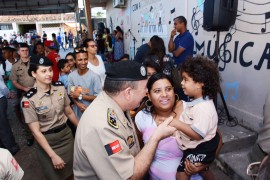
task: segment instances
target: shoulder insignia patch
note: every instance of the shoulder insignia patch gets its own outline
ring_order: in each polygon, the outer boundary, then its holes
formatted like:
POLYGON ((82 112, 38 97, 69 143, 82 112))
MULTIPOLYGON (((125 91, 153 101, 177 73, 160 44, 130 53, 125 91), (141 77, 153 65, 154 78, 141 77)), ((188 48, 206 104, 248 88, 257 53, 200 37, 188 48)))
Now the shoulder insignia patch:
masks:
POLYGON ((113 109, 109 108, 108 107, 107 114, 107 120, 109 125, 116 129, 120 128, 119 127, 117 123, 117 119, 118 119, 116 114, 113 109))
POLYGON ((51 83, 53 84, 51 85, 58 86, 64 86, 64 84, 60 81, 56 81, 51 83))
POLYGON ((30 98, 35 94, 37 93, 37 88, 35 87, 36 88, 32 88, 27 92, 26 92, 24 96, 28 98, 30 98))
POLYGON ((29 108, 30 106, 30 102, 26 101, 22 101, 22 105, 21 103, 22 108, 29 108))
POLYGON ((109 156, 110 156, 121 151, 122 149, 121 145, 120 144, 119 140, 115 140, 115 141, 104 146, 108 155, 109 156))

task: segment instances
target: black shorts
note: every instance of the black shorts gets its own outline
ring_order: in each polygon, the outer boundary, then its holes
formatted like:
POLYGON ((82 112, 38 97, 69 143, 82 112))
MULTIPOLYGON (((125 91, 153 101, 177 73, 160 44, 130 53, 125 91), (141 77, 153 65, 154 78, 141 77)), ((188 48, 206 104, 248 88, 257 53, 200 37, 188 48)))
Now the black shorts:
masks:
POLYGON ((215 137, 208 141, 202 143, 197 146, 196 148, 192 149, 187 149, 183 151, 183 156, 177 169, 178 172, 184 172, 185 166, 185 164, 184 163, 186 158, 190 160, 191 163, 194 163, 199 162, 205 164, 209 164, 214 161, 215 157, 215 154, 219 143, 220 137, 218 133, 216 133, 215 137))

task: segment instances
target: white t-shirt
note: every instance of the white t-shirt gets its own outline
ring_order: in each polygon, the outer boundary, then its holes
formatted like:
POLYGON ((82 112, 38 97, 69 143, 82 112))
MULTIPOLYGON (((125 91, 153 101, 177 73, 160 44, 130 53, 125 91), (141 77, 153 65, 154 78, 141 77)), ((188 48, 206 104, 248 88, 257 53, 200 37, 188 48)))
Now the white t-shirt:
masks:
POLYGON ((0 75, 3 76, 5 75, 5 70, 4 72, 3 64, 0 64, 0 75))
MULTIPOLYGON (((9 72, 10 72, 12 67, 12 63, 11 63, 7 60, 5 61, 6 65, 6 71, 9 72)), ((16 60, 15 61, 16 63, 16 60)))
POLYGON ((99 62, 99 64, 100 65, 96 66, 92 64, 88 61, 88 63, 87 67, 95 73, 98 74, 99 78, 100 76, 102 87, 103 87, 106 75, 105 74, 105 67, 102 59, 101 56, 97 55, 95 55, 97 58, 99 62))
POLYGON ((15 159, 8 150, 0 148, 0 179, 11 180, 21 180, 24 174, 24 172, 19 165, 15 159))

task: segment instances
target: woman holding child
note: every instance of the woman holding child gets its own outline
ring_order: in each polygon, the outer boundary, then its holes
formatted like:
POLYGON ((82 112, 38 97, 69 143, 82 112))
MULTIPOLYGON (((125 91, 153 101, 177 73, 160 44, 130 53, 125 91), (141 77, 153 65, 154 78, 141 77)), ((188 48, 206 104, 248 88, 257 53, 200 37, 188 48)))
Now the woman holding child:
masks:
MULTIPOLYGON (((174 137, 168 137, 160 142, 151 166, 149 172, 151 179, 178 179, 179 177, 177 172, 181 159, 183 158, 181 164, 185 167, 184 176, 180 175, 182 179, 190 178, 190 175, 203 170, 207 168, 215 156, 215 152, 219 150, 218 146, 220 138, 216 133, 217 114, 215 117, 215 111, 211 111, 210 116, 205 115, 204 123, 209 125, 208 121, 213 122, 212 132, 208 133, 203 130, 201 134, 196 133, 201 129, 191 129, 197 125, 195 124, 187 124, 182 117, 187 115, 187 109, 190 110, 191 104, 184 101, 178 101, 179 97, 175 94, 172 80, 167 76, 161 73, 158 73, 149 78, 147 85, 148 91, 148 100, 146 103, 146 108, 141 111, 136 115, 135 120, 138 128, 143 135, 143 140, 146 144, 157 126, 170 116, 174 116, 174 121, 170 124, 178 129, 174 137), (210 142, 211 147, 202 149, 204 150, 193 148, 198 151, 197 156, 200 152, 207 155, 207 161, 195 162, 190 163, 191 159, 187 158, 188 154, 186 150, 193 149, 180 149, 184 144, 181 142, 182 138, 179 134, 183 134, 190 137, 194 141, 204 140, 204 138, 210 134, 213 134, 213 137, 198 145, 210 142), (199 138, 193 136, 194 132, 199 138), (181 124, 179 128, 179 123, 181 124), (208 158, 209 155, 210 161, 208 158)), ((217 93, 219 89, 219 76, 215 72, 213 68, 214 66, 206 60, 199 57, 187 61, 186 66, 182 65, 187 69, 182 69, 183 82, 181 83, 185 93, 195 99, 194 104, 199 98, 200 102, 195 105, 204 105, 205 102, 209 103, 211 108, 213 108, 211 99, 213 94, 217 93), (196 73, 198 69, 204 72, 200 74, 204 77, 198 81, 196 73), (212 84, 206 77, 209 75, 213 75, 214 82, 212 84), (212 94, 206 94, 211 95, 204 99, 205 93, 209 93, 209 88, 213 88, 212 94), (190 71, 189 66, 196 70, 191 72, 190 71), (187 81, 192 83, 188 85, 187 81), (196 85, 200 85, 197 89, 196 85)), ((199 172, 205 178, 211 178, 211 173, 199 172)), ((191 177, 191 179, 201 179, 201 176, 196 175, 191 177)), ((194 117, 194 123, 200 121, 195 114, 194 117)))

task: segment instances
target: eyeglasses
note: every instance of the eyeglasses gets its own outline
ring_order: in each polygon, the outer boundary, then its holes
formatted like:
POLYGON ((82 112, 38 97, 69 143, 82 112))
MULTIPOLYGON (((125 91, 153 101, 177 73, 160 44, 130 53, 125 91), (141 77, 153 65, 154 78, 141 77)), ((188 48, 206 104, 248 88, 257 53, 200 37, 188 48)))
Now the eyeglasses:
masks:
POLYGON ((74 51, 75 53, 86 52, 87 52, 87 48, 85 47, 78 47, 80 48, 75 48, 74 51))
POLYGON ((92 48, 97 47, 97 45, 95 44, 93 45, 87 45, 92 48))

